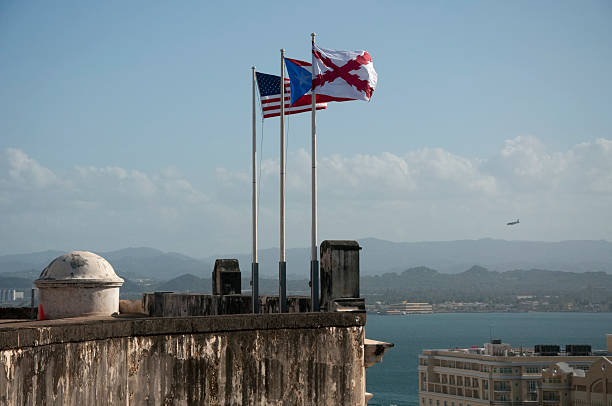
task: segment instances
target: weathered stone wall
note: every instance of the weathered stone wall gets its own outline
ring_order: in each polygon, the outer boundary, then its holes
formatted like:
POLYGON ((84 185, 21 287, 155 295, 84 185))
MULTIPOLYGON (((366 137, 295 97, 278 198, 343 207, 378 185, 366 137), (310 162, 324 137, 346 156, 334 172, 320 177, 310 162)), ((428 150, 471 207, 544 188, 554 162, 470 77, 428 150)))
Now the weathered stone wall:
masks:
MULTIPOLYGON (((143 311, 151 316, 160 317, 212 316, 217 315, 240 314, 249 314, 252 310, 252 299, 251 295, 234 294, 230 295, 219 295, 184 293, 163 292, 143 293, 143 311)), ((288 296, 287 301, 287 313, 301 313, 310 311, 310 297, 300 296, 288 296)), ((259 313, 280 313, 278 296, 261 295, 259 299, 259 313)))
POLYGON ((308 405, 361 405, 364 398, 364 368, 363 351, 365 315, 352 313, 303 313, 297 314, 242 315, 207 317, 120 319, 107 318, 59 320, 0 324, 0 405, 231 405, 289 404, 308 405))

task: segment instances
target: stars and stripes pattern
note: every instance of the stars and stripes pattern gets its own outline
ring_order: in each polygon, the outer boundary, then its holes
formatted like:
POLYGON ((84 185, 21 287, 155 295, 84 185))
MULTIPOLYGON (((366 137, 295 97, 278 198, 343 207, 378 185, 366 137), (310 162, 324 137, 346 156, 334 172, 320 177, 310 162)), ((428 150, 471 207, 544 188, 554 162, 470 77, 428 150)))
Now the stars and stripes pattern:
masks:
MULTIPOLYGON (((259 90, 263 116, 264 118, 276 117, 280 116, 280 76, 273 75, 256 72, 256 77, 259 90)), ((284 103, 285 101, 285 115, 295 114, 312 111, 311 95, 307 95, 301 98, 291 106, 291 93, 290 80, 285 77, 284 103)), ((316 110, 327 109, 327 103, 320 103, 316 102, 316 110)))

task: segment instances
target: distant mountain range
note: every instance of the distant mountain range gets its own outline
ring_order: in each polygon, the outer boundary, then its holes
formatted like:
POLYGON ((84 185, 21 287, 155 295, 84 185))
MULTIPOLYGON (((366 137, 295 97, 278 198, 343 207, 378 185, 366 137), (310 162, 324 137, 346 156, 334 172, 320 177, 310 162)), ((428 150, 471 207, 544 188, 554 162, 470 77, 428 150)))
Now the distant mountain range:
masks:
POLYGON ((369 238, 359 241, 363 247, 362 274, 379 274, 388 270, 401 271, 410 268, 424 266, 446 273, 455 273, 462 272, 477 264, 492 271, 504 271, 522 269, 543 269, 574 272, 599 271, 612 273, 612 242, 600 240, 564 241, 558 242, 512 241, 489 239, 430 242, 398 243, 369 238))
MULTIPOLYGON (((493 271, 504 271, 522 269, 548 269, 557 271, 576 272, 599 271, 612 274, 612 243, 605 241, 568 241, 556 242, 510 241, 489 239, 436 242, 417 242, 399 243, 371 238, 357 240, 363 248, 360 255, 361 276, 378 275, 388 272, 401 272, 409 268, 422 267, 434 268, 443 273, 458 273, 477 265, 493 271)), ((250 254, 239 254, 221 255, 198 259, 177 253, 165 252, 151 248, 128 248, 116 251, 97 253, 109 261, 120 275, 132 279, 153 279, 167 281, 185 274, 191 274, 199 278, 209 278, 216 258, 238 258, 244 278, 250 274, 250 254)), ((42 270, 56 257, 64 253, 60 251, 46 251, 33 253, 0 256, 0 276, 5 277, 16 277, 36 279, 42 270)), ((305 248, 287 249, 287 274, 291 279, 309 279, 309 249, 305 248)), ((272 248, 259 251, 260 276, 275 279, 278 273, 278 248, 272 248)))

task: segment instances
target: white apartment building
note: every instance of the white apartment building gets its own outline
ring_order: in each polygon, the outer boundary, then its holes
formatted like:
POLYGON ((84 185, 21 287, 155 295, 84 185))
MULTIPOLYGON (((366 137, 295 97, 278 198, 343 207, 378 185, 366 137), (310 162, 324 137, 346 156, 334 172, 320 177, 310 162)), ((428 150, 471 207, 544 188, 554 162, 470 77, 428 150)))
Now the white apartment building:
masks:
POLYGON ((591 355, 590 346, 566 346, 566 352, 561 352, 559 346, 536 346, 536 350, 525 348, 515 348, 496 340, 481 347, 465 349, 423 350, 419 358, 419 406, 612 406, 612 335, 607 335, 608 348, 599 355, 591 355))

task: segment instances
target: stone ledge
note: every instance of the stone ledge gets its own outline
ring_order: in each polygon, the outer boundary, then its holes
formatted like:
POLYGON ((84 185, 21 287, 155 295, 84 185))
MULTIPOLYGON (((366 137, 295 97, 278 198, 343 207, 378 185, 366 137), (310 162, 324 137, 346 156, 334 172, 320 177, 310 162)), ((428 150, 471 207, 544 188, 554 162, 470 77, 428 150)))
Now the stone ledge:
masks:
POLYGON ((0 324, 0 350, 34 347, 59 343, 76 342, 134 336, 146 336, 180 334, 227 332, 232 331, 294 329, 313 329, 329 327, 363 327, 367 319, 365 313, 339 313, 323 312, 321 313, 261 314, 254 315, 250 314, 186 317, 153 317, 135 318, 91 317, 38 321, 28 321, 0 324))

